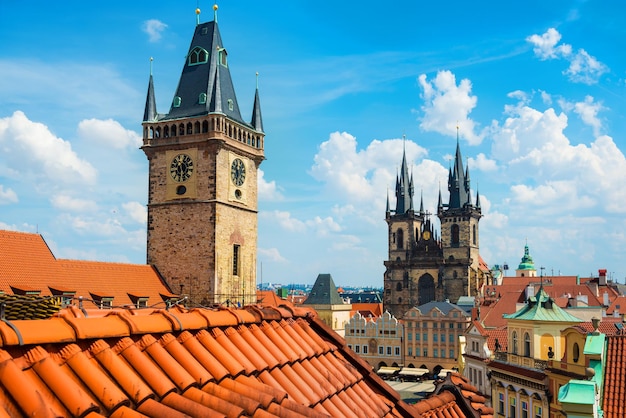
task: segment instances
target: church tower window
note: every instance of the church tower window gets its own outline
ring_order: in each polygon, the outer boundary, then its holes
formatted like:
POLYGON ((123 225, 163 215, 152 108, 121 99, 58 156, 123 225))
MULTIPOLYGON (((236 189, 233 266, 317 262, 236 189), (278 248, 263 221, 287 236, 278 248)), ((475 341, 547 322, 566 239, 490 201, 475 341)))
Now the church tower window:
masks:
POLYGON ((459 245, 459 228, 458 224, 454 224, 451 228, 451 246, 454 247, 458 247, 459 245))
POLYGON ((191 65, 196 65, 203 64, 207 62, 208 62, 208 52, 204 49, 200 47, 196 47, 189 53, 188 60, 188 65, 193 66, 191 65))
POLYGON ((235 244, 234 246, 233 244, 233 276, 238 276, 239 272, 239 267, 240 249, 240 245, 235 244))
POLYGON ((403 240, 404 242, 403 235, 403 231, 402 229, 398 229, 397 232, 397 248, 399 249, 403 249, 403 240))

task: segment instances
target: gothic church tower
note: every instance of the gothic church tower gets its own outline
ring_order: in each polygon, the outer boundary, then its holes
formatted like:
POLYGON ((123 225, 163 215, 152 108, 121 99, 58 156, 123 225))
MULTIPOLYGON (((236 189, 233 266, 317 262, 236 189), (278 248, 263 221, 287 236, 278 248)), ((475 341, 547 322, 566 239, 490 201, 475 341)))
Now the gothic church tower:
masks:
POLYGON ((386 309, 398 318, 411 308, 434 300, 443 301, 448 299, 454 304, 460 296, 473 295, 482 283, 483 275, 480 269, 478 222, 481 216, 480 199, 478 194, 475 203, 471 201, 469 169, 464 169, 457 137, 457 146, 454 164, 449 173, 448 188, 450 195, 449 202, 445 205, 439 192, 438 214, 441 224, 441 232, 440 236, 431 221, 431 214, 425 212, 422 198, 418 212, 413 209, 414 186, 413 175, 409 176, 405 153, 403 157, 401 169, 396 181, 395 193, 396 197, 396 210, 391 210, 387 199, 386 220, 388 227, 388 258, 385 262, 383 301, 386 309))
POLYGON ((143 149, 149 161, 148 221, 147 230, 147 263, 155 266, 173 291, 188 296, 192 304, 247 304, 256 302, 257 216, 257 170, 264 158, 264 135, 257 87, 250 122, 245 121, 241 116, 229 69, 228 54, 220 35, 216 15, 213 22, 202 23, 198 20, 168 114, 157 113, 152 74, 150 78, 143 121, 143 149))

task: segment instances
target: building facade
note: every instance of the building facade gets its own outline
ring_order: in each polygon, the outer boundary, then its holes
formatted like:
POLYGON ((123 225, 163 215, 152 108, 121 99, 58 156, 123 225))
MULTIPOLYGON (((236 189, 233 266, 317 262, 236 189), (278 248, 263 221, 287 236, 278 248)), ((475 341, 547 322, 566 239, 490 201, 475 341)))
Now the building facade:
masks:
POLYGON ((442 369, 457 369, 460 343, 459 337, 463 335, 470 323, 470 315, 461 308, 448 302, 432 302, 412 308, 405 313, 402 319, 404 326, 404 365, 408 367, 425 368, 435 375, 442 369))
POLYGON ((364 317, 361 313, 357 312, 349 321, 346 325, 345 330, 345 337, 348 347, 358 354, 376 370, 378 370, 382 367, 399 367, 403 365, 403 326, 401 322, 387 311, 378 317, 364 317))
POLYGON ((443 203, 440 191, 437 213, 441 225, 439 234, 431 220, 431 215, 424 210, 422 199, 418 210, 413 205, 415 187, 412 174, 410 176, 405 153, 403 155, 400 172, 397 177, 395 188, 396 206, 393 210, 387 200, 386 219, 388 226, 388 259, 384 262, 386 269, 384 276, 384 307, 399 318, 410 308, 433 301, 442 301, 448 299, 455 303, 461 296, 474 296, 489 274, 489 269, 481 269, 479 250, 479 221, 482 216, 478 192, 475 201, 471 200, 469 168, 464 168, 458 139, 454 164, 449 170, 448 183, 449 198, 448 203, 443 203))
POLYGON ((264 158, 264 136, 258 91, 256 91, 251 120, 247 122, 241 116, 230 74, 228 56, 216 21, 197 24, 187 53, 178 85, 168 113, 157 113, 152 74, 150 78, 143 120, 143 148, 149 163, 148 218, 147 229, 147 263, 157 268, 172 290, 187 296, 193 304, 243 305, 256 302, 257 204, 257 170, 264 158))
POLYGON ((536 418, 549 418, 550 404, 556 394, 551 391, 546 370, 550 360, 562 358, 566 347, 561 331, 563 329, 583 322, 560 308, 550 296, 540 287, 536 294, 528 297, 525 305, 513 314, 505 314, 504 317, 507 321, 508 337, 508 348, 506 352, 497 351, 493 361, 488 362, 488 373, 490 377, 492 404, 497 414, 513 418, 528 416, 536 418))

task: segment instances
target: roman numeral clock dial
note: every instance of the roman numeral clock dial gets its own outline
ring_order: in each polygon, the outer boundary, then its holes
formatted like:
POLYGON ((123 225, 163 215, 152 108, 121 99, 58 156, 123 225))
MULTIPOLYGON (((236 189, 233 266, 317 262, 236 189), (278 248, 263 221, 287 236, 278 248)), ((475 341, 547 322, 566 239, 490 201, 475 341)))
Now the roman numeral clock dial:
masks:
POLYGON ((193 162, 190 156, 186 154, 179 154, 174 157, 170 165, 170 174, 173 180, 177 182, 183 182, 188 180, 191 176, 193 172, 193 162))

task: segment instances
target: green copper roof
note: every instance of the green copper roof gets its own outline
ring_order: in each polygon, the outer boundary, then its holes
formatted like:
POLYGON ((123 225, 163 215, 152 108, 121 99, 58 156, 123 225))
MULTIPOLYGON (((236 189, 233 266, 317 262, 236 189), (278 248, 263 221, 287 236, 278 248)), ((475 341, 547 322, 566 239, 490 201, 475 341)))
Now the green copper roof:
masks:
POLYGON ((593 354, 598 355, 602 355, 604 352, 606 338, 605 334, 598 333, 596 336, 592 333, 587 335, 583 353, 586 355, 593 354))
POLYGON ((518 267, 518 270, 535 270, 535 268, 532 256, 529 253, 529 249, 528 245, 525 245, 524 255, 521 260, 521 262, 518 267))
POLYGON ((593 405, 595 398, 595 382, 591 381, 577 380, 570 380, 569 383, 561 387, 558 394, 558 401, 562 403, 579 404, 593 405))
POLYGON ((542 285, 536 295, 529 298, 525 306, 513 314, 504 314, 503 318, 507 319, 540 321, 561 322, 583 322, 583 321, 560 308, 548 294, 544 291, 542 285))

